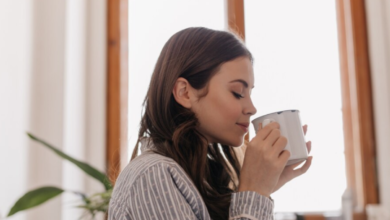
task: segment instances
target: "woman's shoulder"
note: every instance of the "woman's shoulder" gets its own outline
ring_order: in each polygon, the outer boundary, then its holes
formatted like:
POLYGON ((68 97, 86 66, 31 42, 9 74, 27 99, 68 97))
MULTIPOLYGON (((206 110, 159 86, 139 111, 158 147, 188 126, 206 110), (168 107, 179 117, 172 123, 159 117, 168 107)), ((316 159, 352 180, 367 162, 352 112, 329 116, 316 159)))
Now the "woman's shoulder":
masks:
POLYGON ((126 169, 135 169, 133 168, 140 169, 145 169, 149 168, 158 164, 165 164, 171 166, 175 166, 179 164, 172 159, 172 158, 156 153, 152 151, 147 151, 149 152, 144 152, 131 161, 130 162, 125 168, 126 169))
POLYGON ((119 196, 127 193, 131 191, 131 188, 138 184, 142 180, 146 181, 152 178, 157 180, 164 179, 167 177, 176 183, 182 183, 191 187, 189 188, 194 188, 192 182, 181 166, 171 158, 152 152, 144 152, 144 153, 132 160, 122 171, 119 175, 116 181, 114 189, 113 196, 119 196))
MULTIPOLYGON (((145 152, 130 162, 120 174, 115 184, 112 195, 111 202, 116 201, 127 201, 127 199, 134 196, 131 196, 132 192, 137 191, 136 189, 146 190, 153 190, 154 187, 161 188, 164 186, 175 187, 176 189, 171 188, 170 190, 177 190, 181 192, 183 196, 189 199, 192 198, 197 198, 197 203, 201 203, 199 198, 201 197, 198 191, 192 181, 181 166, 171 158, 152 152, 145 152)), ((197 206, 201 206, 201 204, 197 204, 197 206)))
MULTIPOLYGON (((151 152, 147 152, 133 159, 120 174, 115 184, 110 202, 109 213, 110 219, 117 219, 112 216, 132 216, 139 209, 146 210, 152 206, 157 210, 164 206, 162 212, 171 208, 176 210, 183 215, 195 215, 199 218, 207 219, 208 213, 206 206, 203 201, 201 196, 196 187, 180 165, 170 158, 151 152), (183 213, 179 211, 185 208, 191 211, 183 213), (170 206, 165 207, 169 201, 170 206)), ((153 212, 146 211, 148 215, 153 212)))
POLYGON ((171 158, 152 152, 145 152, 131 161, 123 170, 118 177, 116 184, 120 184, 124 180, 126 184, 130 184, 135 180, 139 179, 140 176, 150 172, 153 169, 161 169, 159 170, 170 168, 177 168, 181 166, 171 158))

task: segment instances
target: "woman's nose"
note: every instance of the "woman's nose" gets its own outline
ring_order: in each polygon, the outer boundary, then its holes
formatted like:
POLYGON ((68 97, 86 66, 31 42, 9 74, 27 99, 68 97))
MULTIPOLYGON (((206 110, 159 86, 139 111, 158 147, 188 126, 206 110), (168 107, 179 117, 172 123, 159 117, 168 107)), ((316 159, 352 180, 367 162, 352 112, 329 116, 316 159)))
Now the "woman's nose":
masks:
POLYGON ((255 115, 257 111, 256 107, 255 107, 252 102, 251 100, 247 108, 245 108, 244 113, 244 114, 255 115))

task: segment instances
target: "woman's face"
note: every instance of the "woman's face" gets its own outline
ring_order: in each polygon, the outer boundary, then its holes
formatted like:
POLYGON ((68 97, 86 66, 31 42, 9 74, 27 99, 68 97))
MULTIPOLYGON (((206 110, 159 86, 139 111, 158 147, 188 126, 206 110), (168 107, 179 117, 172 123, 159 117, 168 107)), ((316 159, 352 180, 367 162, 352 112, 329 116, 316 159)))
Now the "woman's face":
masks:
POLYGON ((253 104, 250 95, 254 85, 254 80, 253 67, 248 57, 240 57, 236 59, 225 63, 221 65, 220 69, 211 79, 208 86, 208 91, 207 95, 201 98, 196 102, 192 103, 191 109, 196 115, 199 121, 199 131, 208 138, 210 143, 219 143, 234 146, 241 146, 245 136, 249 129, 250 117, 256 113, 256 109, 253 104))

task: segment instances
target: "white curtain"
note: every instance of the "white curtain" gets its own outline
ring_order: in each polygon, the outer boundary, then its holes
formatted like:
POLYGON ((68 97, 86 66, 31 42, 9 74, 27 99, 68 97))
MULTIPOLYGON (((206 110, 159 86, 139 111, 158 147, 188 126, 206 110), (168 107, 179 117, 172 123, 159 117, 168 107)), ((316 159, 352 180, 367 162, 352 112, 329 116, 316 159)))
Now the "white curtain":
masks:
MULTIPOLYGON (((56 186, 68 190, 79 191, 89 194, 102 191, 103 187, 99 183, 87 176, 72 164, 65 162, 47 149, 31 141, 24 132, 28 131, 49 142, 76 158, 87 162, 101 171, 105 171, 105 143, 106 128, 105 124, 106 94, 106 0, 87 1, 83 0, 43 0, 37 1, 15 0, 13 1, 0 1, 0 153, 0 171, 2 175, 0 183, 0 215, 5 216, 17 199, 29 190, 47 185, 56 186)), ((11 220, 61 219, 66 220, 78 219, 82 212, 73 206, 79 205, 79 198, 71 194, 64 195, 36 208, 13 216, 11 220)))
POLYGON ((376 147, 378 171, 379 190, 381 206, 383 216, 377 218, 386 220, 390 219, 390 161, 388 158, 390 155, 390 94, 390 52, 390 1, 374 0, 366 0, 365 3, 366 8, 369 46, 369 47, 372 87, 373 97, 376 140, 376 147))

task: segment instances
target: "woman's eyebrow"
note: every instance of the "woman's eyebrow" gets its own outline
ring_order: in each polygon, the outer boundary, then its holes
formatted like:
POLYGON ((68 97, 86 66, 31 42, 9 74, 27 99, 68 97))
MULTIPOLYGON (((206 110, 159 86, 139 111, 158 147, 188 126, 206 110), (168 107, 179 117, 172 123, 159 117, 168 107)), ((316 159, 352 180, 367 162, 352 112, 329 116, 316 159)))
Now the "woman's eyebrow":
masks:
MULTIPOLYGON (((235 79, 237 80, 230 81, 230 83, 237 82, 239 82, 243 84, 245 88, 248 88, 248 84, 245 80, 239 79, 235 79)), ((252 90, 254 87, 253 85, 252 90)))

